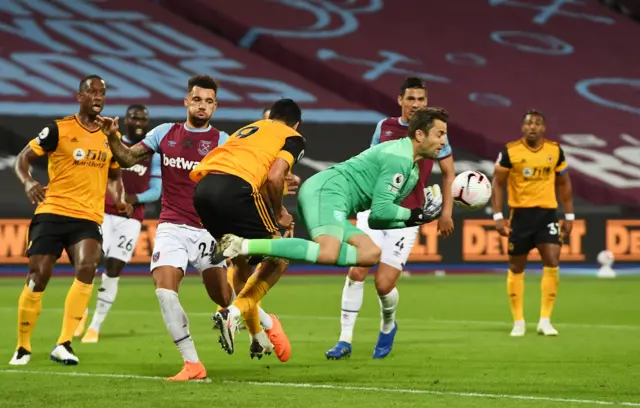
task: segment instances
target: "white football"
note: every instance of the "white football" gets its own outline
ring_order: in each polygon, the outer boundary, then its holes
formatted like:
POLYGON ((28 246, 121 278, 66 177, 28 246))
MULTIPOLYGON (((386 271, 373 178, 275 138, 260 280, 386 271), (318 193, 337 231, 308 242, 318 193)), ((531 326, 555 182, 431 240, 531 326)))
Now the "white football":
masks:
POLYGON ((456 176, 452 185, 452 194, 454 203, 466 209, 475 209, 483 207, 489 202, 491 195, 491 183, 488 177, 479 171, 464 171, 456 176))
POLYGON ((607 250, 603 250, 598 254, 597 259, 598 263, 604 266, 610 266, 614 263, 615 257, 614 259, 614 255, 611 251, 607 250))

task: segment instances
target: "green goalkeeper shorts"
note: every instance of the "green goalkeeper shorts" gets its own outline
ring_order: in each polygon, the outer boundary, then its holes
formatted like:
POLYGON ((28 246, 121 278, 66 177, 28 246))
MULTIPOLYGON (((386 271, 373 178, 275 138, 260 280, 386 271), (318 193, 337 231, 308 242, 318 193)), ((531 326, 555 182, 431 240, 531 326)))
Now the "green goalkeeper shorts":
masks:
POLYGON ((306 227, 312 240, 322 235, 330 235, 345 243, 353 236, 365 233, 355 227, 348 219, 350 210, 349 183, 343 175, 334 170, 325 170, 313 176, 303 183, 298 193, 298 213, 306 227))

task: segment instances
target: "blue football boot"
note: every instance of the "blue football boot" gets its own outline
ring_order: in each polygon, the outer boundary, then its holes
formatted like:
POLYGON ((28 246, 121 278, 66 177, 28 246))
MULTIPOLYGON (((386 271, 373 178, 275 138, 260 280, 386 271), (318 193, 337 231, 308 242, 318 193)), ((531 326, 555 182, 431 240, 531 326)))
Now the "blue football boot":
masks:
POLYGON ((386 334, 380 332, 377 342, 374 348, 373 357, 375 359, 381 359, 387 356, 391 352, 394 340, 398 327, 397 322, 394 322, 394 327, 390 333, 386 334))
POLYGON ((334 347, 328 350, 325 354, 327 359, 332 360, 337 360, 349 358, 352 352, 352 347, 350 343, 343 341, 339 341, 334 347))

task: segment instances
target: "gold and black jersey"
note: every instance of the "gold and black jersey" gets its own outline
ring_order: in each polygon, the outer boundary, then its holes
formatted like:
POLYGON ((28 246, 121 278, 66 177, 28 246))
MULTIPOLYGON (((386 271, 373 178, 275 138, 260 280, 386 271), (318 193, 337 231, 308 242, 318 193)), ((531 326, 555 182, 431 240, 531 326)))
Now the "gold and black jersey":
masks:
POLYGON ((118 168, 109 147, 106 135, 99 129, 91 131, 84 127, 75 115, 58 120, 43 129, 36 138, 30 141, 29 146, 38 155, 48 155, 48 170, 49 180, 44 201, 37 208, 34 214, 50 213, 74 218, 90 220, 99 224, 103 222, 105 198, 109 168, 118 168))
POLYGON ((507 144, 499 155, 496 163, 496 167, 508 170, 508 205, 512 208, 531 208, 536 207, 554 209, 559 206, 556 198, 555 185, 556 175, 564 173, 568 169, 564 153, 559 144, 545 139, 540 147, 534 151, 522 140, 515 141, 507 144))

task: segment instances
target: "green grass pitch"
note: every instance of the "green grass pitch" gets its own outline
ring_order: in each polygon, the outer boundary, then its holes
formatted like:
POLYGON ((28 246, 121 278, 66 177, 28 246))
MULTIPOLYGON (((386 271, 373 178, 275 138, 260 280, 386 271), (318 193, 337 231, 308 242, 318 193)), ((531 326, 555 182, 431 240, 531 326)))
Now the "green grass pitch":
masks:
POLYGON ((161 379, 178 373, 183 363, 164 326, 150 277, 124 277, 120 282, 118 297, 103 327, 99 344, 81 344, 78 338, 73 345, 81 364, 70 368, 49 361, 49 354, 59 333, 64 299, 72 278, 53 278, 43 299, 44 308, 34 334, 31 364, 17 368, 7 365, 15 348, 17 301, 24 279, 4 278, 0 280, 0 358, 0 407, 34 407, 38 406, 85 407, 279 407, 537 407, 640 406, 640 277, 625 277, 605 281, 587 277, 562 277, 553 321, 561 335, 553 339, 534 334, 539 311, 539 276, 527 276, 525 294, 525 310, 528 332, 524 338, 509 338, 510 316, 503 277, 492 275, 465 275, 440 278, 415 275, 400 281, 399 329, 393 353, 385 360, 372 360, 371 355, 379 328, 379 309, 372 282, 366 285, 364 305, 355 329, 353 356, 345 361, 327 361, 323 353, 336 343, 339 332, 340 297, 344 280, 343 276, 306 276, 284 277, 263 302, 265 310, 279 315, 292 343, 292 360, 282 365, 273 354, 259 361, 249 359, 247 331, 237 334, 236 354, 229 356, 220 349, 210 318, 215 309, 196 276, 186 277, 179 296, 190 318, 191 332, 211 383, 168 383, 161 379))

